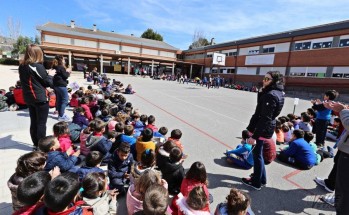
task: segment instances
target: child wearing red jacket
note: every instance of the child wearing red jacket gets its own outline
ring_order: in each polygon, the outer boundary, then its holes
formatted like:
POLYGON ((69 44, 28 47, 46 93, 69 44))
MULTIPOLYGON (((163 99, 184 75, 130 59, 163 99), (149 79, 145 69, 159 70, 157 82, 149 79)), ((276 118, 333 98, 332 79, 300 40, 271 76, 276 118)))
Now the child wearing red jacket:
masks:
POLYGON ((70 138, 70 134, 68 126, 69 125, 65 122, 59 122, 55 124, 54 123, 53 130, 54 136, 57 137, 58 140, 60 144, 60 147, 62 152, 66 152, 67 150, 68 149, 73 146, 70 138))

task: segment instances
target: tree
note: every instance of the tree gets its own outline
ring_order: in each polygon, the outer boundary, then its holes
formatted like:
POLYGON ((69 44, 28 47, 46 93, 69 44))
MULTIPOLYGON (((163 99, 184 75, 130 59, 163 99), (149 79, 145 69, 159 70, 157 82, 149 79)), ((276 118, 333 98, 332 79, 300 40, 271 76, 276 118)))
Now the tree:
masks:
POLYGON ((158 33, 153 31, 153 29, 149 28, 141 35, 141 38, 145 38, 153 40, 163 41, 163 37, 159 34, 158 33))
POLYGON ((189 49, 192 49, 200 47, 209 45, 210 44, 208 40, 205 38, 205 34, 202 31, 196 30, 194 32, 192 43, 189 47, 189 49))
POLYGON ((34 42, 31 38, 27 37, 19 36, 16 41, 13 45, 12 55, 17 56, 18 58, 19 54, 24 54, 27 46, 30 44, 32 44, 34 42))
POLYGON ((12 17, 9 17, 7 21, 7 24, 9 36, 11 39, 15 40, 20 36, 21 28, 21 22, 17 20, 18 21, 13 20, 12 17))

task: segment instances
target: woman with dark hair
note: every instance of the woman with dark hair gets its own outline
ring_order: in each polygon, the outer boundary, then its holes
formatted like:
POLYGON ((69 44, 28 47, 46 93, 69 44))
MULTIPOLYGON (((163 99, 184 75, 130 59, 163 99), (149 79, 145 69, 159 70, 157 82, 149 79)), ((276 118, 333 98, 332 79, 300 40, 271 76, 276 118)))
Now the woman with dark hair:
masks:
POLYGON ((46 126, 48 115, 49 110, 48 95, 46 88, 52 86, 52 80, 48 74, 44 66, 42 65, 43 61, 43 53, 39 46, 33 44, 27 46, 26 51, 24 58, 19 67, 19 75, 22 88, 23 92, 24 102, 28 105, 30 118, 31 121, 30 126, 30 133, 32 141, 34 145, 34 149, 35 151, 38 145, 38 141, 42 138, 46 136, 46 126))
POLYGON ((276 124, 276 118, 280 113, 283 107, 284 103, 284 95, 283 88, 284 90, 283 75, 276 71, 271 71, 266 73, 265 77, 263 79, 263 86, 261 90, 258 94, 257 100, 257 104, 255 112, 251 118, 247 129, 250 133, 250 137, 247 142, 253 146, 254 171, 251 178, 242 178, 242 183, 251 187, 257 190, 261 190, 261 186, 265 186, 267 182, 265 166, 263 156, 263 145, 267 140, 272 138, 275 128, 276 124))
POLYGON ((58 112, 58 120, 61 121, 71 121, 70 117, 68 117, 65 113, 66 106, 67 106, 69 102, 69 98, 67 88, 68 81, 67 80, 70 75, 70 73, 66 70, 64 57, 61 55, 57 55, 53 61, 52 64, 52 68, 56 70, 56 73, 53 78, 53 84, 56 95, 56 109, 58 112))

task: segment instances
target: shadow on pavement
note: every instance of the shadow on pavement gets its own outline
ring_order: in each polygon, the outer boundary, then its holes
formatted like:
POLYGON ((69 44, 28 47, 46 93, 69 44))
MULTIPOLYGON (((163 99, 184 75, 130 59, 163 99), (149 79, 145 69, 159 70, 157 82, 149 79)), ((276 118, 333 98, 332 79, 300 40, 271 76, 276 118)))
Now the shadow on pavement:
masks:
POLYGON ((15 141, 11 138, 13 138, 13 135, 10 135, 0 138, 0 149, 16 149, 24 151, 32 151, 33 147, 33 145, 30 145, 26 143, 15 141))

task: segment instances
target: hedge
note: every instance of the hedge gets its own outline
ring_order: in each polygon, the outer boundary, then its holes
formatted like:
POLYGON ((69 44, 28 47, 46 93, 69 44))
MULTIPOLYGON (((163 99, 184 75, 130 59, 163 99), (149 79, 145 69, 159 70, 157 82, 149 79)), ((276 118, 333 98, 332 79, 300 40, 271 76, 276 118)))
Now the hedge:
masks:
POLYGON ((19 65, 19 61, 15 59, 9 58, 4 58, 0 59, 0 64, 9 65, 19 65))

